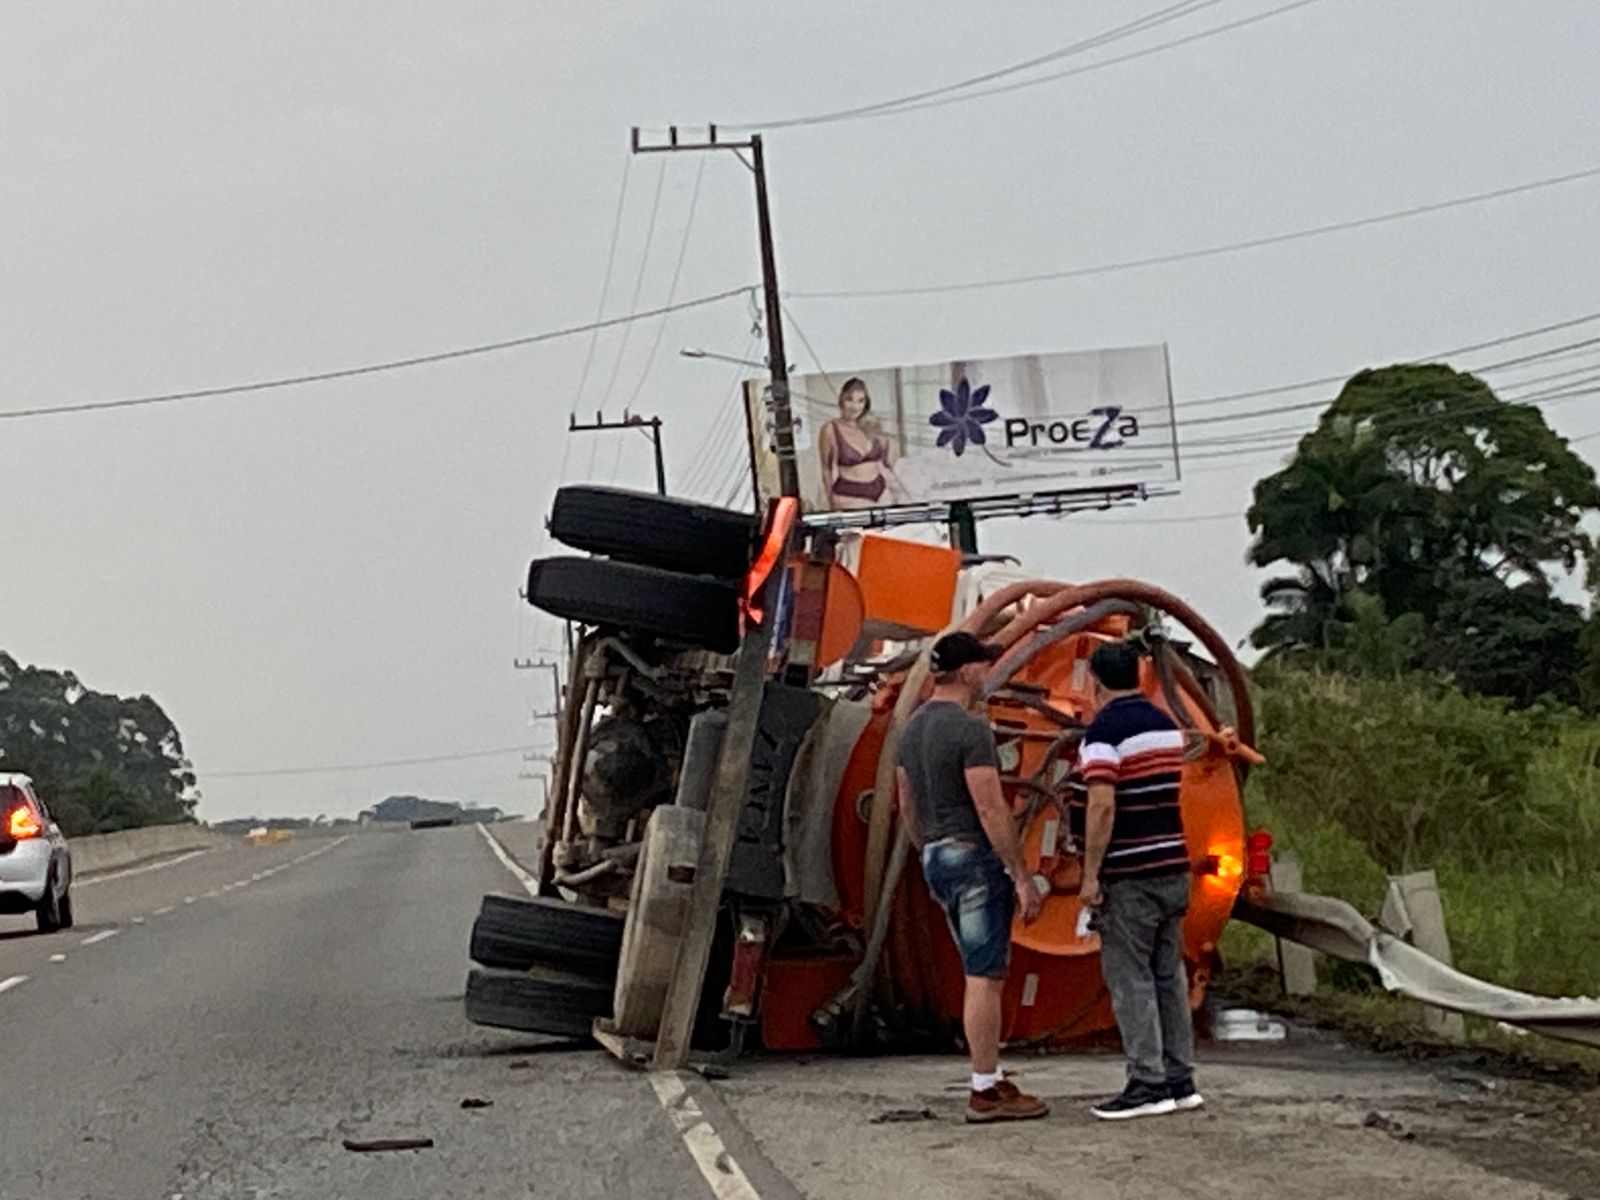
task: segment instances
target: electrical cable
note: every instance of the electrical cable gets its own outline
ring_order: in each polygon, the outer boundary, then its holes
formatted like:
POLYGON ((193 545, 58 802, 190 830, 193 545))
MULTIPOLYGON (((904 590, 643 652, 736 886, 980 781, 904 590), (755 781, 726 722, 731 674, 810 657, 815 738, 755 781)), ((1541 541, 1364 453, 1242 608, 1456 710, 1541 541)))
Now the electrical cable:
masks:
MULTIPOLYGON (((682 239, 667 295, 666 303, 670 306, 675 300, 690 242, 707 162, 707 156, 700 156, 686 217, 682 239)), ((658 324, 642 371, 628 401, 630 408, 638 401, 655 363, 669 319, 664 315, 658 324)))
MULTIPOLYGON (((635 284, 629 306, 629 314, 637 312, 647 274, 663 193, 667 162, 664 156, 658 164, 657 177, 635 284)), ((609 406, 626 354, 633 327, 631 323, 624 327, 616 357, 599 407, 603 411, 609 406)), ((614 483, 619 475, 623 446, 622 438, 614 440, 614 454, 608 482, 614 483)))
POLYGON ((604 318, 604 310, 612 279, 627 195, 633 155, 629 154, 624 159, 624 166, 607 254, 602 285, 595 316, 596 327, 591 333, 578 386, 575 390, 569 410, 573 415, 577 412, 591 372, 596 351, 599 333, 598 323, 604 318))
POLYGON ((702 307, 749 293, 752 285, 748 284, 659 308, 484 344, 353 367, 217 387, 128 398, 16 409, 0 410, 0 420, 104 411, 248 394, 400 370, 540 344, 667 314, 702 307))
POLYGON ((865 116, 884 114, 887 110, 957 92, 1085 52, 1192 14, 1221 2, 1221 0, 1186 0, 1132 21, 1059 48, 1041 56, 947 84, 885 100, 830 112, 726 127, 738 131, 762 131, 838 122, 865 116))
MULTIPOLYGON (((777 130, 893 116, 997 95, 1107 68, 1200 41, 1307 7, 1319 0, 1296 0, 1270 10, 1140 50, 1061 71, 974 91, 967 91, 986 77, 977 77, 893 100, 842 110, 756 122, 728 123, 718 126, 736 130, 777 130)), ((1197 12, 1207 4, 1174 5, 1124 26, 1068 46, 1038 60, 988 73, 990 79, 1102 46, 1197 12), (1163 11, 1173 15, 1161 18, 1163 11)))
POLYGON ((350 772, 396 767, 463 761, 540 751, 541 747, 522 745, 497 749, 349 764, 286 767, 254 770, 231 770, 213 771, 196 769, 196 775, 205 778, 258 778, 350 772))
POLYGON ((1320 225, 1218 245, 1159 255, 1040 273, 948 283, 877 288, 787 292, 788 298, 804 300, 850 300, 947 294, 1057 281, 1115 273, 1218 256, 1399 221, 1600 177, 1600 165, 1571 172, 1360 218, 1320 225))

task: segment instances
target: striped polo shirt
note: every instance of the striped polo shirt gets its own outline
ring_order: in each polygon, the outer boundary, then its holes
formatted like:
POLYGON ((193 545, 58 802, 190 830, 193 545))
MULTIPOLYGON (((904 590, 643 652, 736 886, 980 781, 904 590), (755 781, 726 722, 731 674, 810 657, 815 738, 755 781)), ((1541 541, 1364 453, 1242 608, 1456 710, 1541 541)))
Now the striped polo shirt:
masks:
POLYGON ((1067 781, 1071 796, 1068 823, 1080 847, 1083 843, 1088 787, 1094 783, 1114 784, 1116 805, 1112 835, 1100 873, 1105 880, 1166 875, 1190 868, 1179 797, 1185 745, 1183 734, 1168 715, 1141 695, 1114 699, 1098 713, 1085 732, 1076 767, 1067 781))

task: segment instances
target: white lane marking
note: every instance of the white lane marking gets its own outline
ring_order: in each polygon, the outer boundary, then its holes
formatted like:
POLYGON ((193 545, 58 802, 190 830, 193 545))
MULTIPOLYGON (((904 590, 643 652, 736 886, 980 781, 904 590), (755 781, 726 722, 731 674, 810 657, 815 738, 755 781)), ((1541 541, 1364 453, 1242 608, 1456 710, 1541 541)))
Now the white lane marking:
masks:
POLYGON ((67 958, 66 954, 62 953, 51 954, 49 961, 52 963, 58 963, 65 962, 67 958))
POLYGON ((250 880, 240 880, 234 882, 232 886, 236 888, 241 888, 250 886, 250 880))
POLYGON ((3 993, 16 987, 27 980, 28 976, 24 975, 19 975, 0 980, 0 993, 3 993))
POLYGON ((158 909, 154 911, 153 915, 158 916, 162 916, 167 915, 175 911, 175 906, 170 905, 158 909))
POLYGON ((101 931, 90 936, 82 940, 80 945, 84 946, 88 946, 103 942, 118 935, 121 930, 113 928, 101 931))
POLYGON ((135 925, 144 925, 146 919, 142 916, 135 916, 131 918, 131 923, 135 925))
POLYGON ((148 872, 169 868, 210 852, 210 847, 199 849, 159 862, 74 881, 74 886, 81 888, 148 872))
POLYGON ((191 895, 184 897, 184 904, 188 905, 196 902, 196 897, 191 895))
POLYGON ((500 842, 489 832, 485 824, 479 823, 475 826, 504 866, 513 874, 528 893, 534 896, 538 896, 538 884, 535 878, 511 858, 500 842))
POLYGON ((202 898, 218 898, 219 892, 214 889, 203 894, 202 898))
POLYGON ((717 1200, 760 1200, 760 1196, 691 1095, 677 1073, 655 1073, 650 1076, 651 1085, 717 1200))

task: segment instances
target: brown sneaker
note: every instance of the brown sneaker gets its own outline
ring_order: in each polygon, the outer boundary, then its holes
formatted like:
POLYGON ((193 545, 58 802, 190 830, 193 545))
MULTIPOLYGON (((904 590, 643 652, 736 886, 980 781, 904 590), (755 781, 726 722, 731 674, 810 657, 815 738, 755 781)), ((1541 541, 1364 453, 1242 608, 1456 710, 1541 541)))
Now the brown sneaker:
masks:
POLYGON ((1047 1103, 1034 1096, 1023 1093, 1012 1083, 1002 1078, 994 1087, 981 1092, 975 1091, 970 1093, 966 1119, 967 1123, 980 1123, 1043 1118, 1050 1111, 1047 1103))

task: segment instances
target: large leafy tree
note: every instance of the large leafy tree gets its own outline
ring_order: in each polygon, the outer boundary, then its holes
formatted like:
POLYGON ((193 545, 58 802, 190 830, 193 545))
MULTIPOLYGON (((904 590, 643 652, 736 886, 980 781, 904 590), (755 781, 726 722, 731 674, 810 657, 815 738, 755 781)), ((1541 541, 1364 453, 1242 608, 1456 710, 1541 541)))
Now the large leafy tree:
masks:
POLYGON ((88 688, 71 672, 23 665, 0 651, 0 770, 30 774, 69 836, 193 820, 195 778, 176 727, 158 703, 149 696, 122 697, 88 688))
POLYGON ((1482 380, 1442 365, 1404 365, 1364 371, 1351 378, 1285 468, 1257 483, 1248 519, 1256 538, 1250 560, 1260 567, 1291 563, 1294 573, 1271 579, 1262 590, 1270 612, 1252 637, 1262 649, 1308 651, 1327 658, 1364 622, 1369 643, 1373 611, 1356 612, 1354 596, 1372 596, 1391 620, 1420 618, 1427 635, 1418 641, 1415 663, 1451 673, 1463 687, 1527 700, 1544 690, 1575 697, 1578 654, 1571 644, 1577 610, 1550 595, 1557 574, 1572 571, 1590 548, 1580 521, 1600 504, 1594 471, 1549 427, 1536 407, 1501 401, 1482 380), (1492 628, 1490 647, 1473 640, 1492 628))

